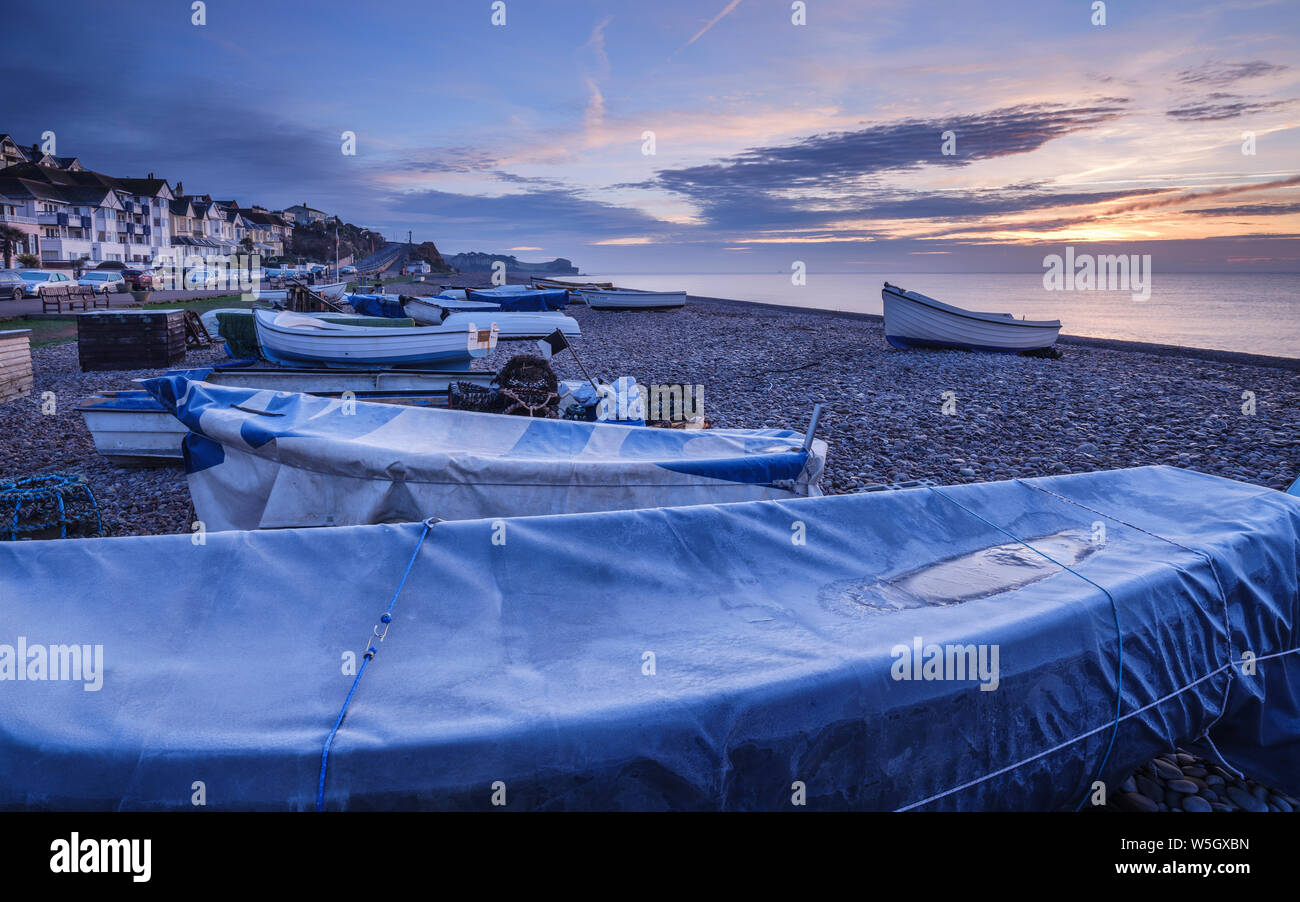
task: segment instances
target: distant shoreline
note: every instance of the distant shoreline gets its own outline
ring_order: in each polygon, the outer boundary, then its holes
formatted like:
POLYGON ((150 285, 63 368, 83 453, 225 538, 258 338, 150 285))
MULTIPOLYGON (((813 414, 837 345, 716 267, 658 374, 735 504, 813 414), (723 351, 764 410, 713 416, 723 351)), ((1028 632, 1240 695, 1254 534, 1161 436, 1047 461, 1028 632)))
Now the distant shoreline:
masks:
MULTIPOLYGON (((1060 344, 1075 345, 1164 356, 1206 360, 1214 362, 1259 366, 1300 372, 1300 358, 1295 358, 1233 351, 1116 339, 1061 334, 1058 340, 1060 344)), ((873 322, 883 322, 883 316, 879 314, 835 310, 827 308, 797 306, 736 299, 689 295, 689 300, 728 306, 743 306, 777 311, 810 313, 823 316, 840 317, 873 322)))

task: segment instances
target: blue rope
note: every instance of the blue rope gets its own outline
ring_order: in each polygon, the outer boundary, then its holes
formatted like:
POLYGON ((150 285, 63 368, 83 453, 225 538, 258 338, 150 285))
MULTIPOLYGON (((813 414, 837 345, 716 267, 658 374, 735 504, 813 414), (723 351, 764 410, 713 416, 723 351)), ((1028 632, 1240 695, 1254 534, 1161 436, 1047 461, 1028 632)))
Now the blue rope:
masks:
MULTIPOLYGON (((936 488, 928 487, 931 491, 1054 564, 1071 573, 1103 592, 1109 600, 1114 618, 1117 641, 1117 688, 1115 706, 1115 716, 1109 742, 1093 781, 1099 780, 1104 771, 1117 736, 1121 720, 1123 665, 1122 632, 1119 622, 1117 605, 1111 593, 1102 586, 1065 564, 1057 561, 1005 529, 993 523, 936 488)), ((1087 791, 1075 810, 1080 810, 1089 797, 1087 791)))
POLYGON ((336 720, 323 746, 316 801, 317 812, 324 810, 324 795, 329 754, 336 735, 342 724, 351 701, 357 689, 368 664, 378 651, 372 640, 376 637, 382 642, 392 618, 392 612, 432 525, 432 519, 423 522, 423 529, 417 544, 410 558, 397 588, 380 620, 385 625, 383 634, 378 633, 377 626, 367 640, 367 648, 363 656, 363 660, 336 720))

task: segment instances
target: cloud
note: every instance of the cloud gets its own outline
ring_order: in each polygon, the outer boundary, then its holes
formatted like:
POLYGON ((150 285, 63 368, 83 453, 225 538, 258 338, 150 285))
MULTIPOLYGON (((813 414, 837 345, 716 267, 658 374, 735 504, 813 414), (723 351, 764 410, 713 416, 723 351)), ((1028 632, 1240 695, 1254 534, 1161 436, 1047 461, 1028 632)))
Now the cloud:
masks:
POLYGON ((1228 63, 1216 61, 1208 61, 1199 68, 1181 70, 1176 77, 1182 84, 1222 87, 1239 81, 1285 71, 1290 67, 1257 60, 1252 62, 1228 63))
POLYGON ((711 20, 684 45, 672 54, 675 56, 683 50, 692 45, 697 41, 715 25, 734 10, 740 4, 741 0, 732 0, 726 7, 711 20))
POLYGON ((966 166, 975 161, 1031 152, 1058 138, 1112 121, 1125 113, 1123 98, 1113 98, 1090 105, 1031 104, 939 119, 908 119, 872 126, 855 131, 815 135, 791 144, 752 148, 718 163, 660 171, 650 184, 703 199, 719 189, 778 190, 813 187, 842 188, 846 179, 857 180, 879 173, 917 169, 926 166, 966 166), (951 156, 942 155, 941 134, 951 130, 956 135, 957 153, 951 156))
POLYGON ((674 227, 638 210, 588 199, 575 190, 546 189, 492 196, 463 194, 433 190, 405 192, 385 198, 387 208, 397 214, 407 215, 423 222, 435 221, 441 233, 463 240, 528 244, 545 235, 548 247, 560 243, 562 236, 587 242, 594 236, 606 235, 612 238, 664 234, 674 227))
POLYGON ((1300 203, 1264 203, 1222 207, 1190 209, 1182 211, 1184 215, 1216 216, 1266 216, 1300 214, 1300 203))
POLYGON ((1222 92, 1212 92, 1204 97, 1167 111, 1166 116, 1181 121, 1215 121, 1236 118, 1241 116, 1263 112, 1285 106, 1293 102, 1288 100, 1270 101, 1252 100, 1243 96, 1222 92))
POLYGON ((1230 186, 1204 191, 1178 193, 1132 203, 1116 208, 1106 210, 1101 216, 1112 216, 1124 213, 1177 206, 1204 200, 1251 192, 1291 187, 1300 185, 1300 176, 1292 176, 1287 178, 1264 182, 1230 186))

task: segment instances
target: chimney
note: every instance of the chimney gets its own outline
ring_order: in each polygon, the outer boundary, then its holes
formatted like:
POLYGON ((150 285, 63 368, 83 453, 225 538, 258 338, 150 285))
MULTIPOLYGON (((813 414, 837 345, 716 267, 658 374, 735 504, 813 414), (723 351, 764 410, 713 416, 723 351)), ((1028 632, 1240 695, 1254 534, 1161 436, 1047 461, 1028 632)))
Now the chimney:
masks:
POLYGON ((149 180, 153 180, 154 178, 154 173, 150 171, 147 175, 147 179, 149 180))
POLYGON ((183 185, 183 181, 178 181, 176 184, 176 197, 184 197, 183 185))
POLYGON ((33 161, 39 160, 41 156, 40 147, 39 143, 33 143, 31 147, 31 152, 33 161))

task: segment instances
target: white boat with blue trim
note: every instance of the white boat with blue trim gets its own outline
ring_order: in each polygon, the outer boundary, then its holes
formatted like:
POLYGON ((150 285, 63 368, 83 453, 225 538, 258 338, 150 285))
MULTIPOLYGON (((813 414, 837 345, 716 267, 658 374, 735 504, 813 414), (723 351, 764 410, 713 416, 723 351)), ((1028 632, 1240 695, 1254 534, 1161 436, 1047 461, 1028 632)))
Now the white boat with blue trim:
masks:
POLYGON ((403 296, 405 312, 418 324, 454 328, 458 326, 466 329, 471 321, 481 321, 488 315, 498 328, 499 340, 515 340, 546 337, 558 329, 568 338, 581 337, 581 328, 576 320, 558 311, 502 311, 499 306, 490 303, 435 297, 403 296))
POLYGON ((498 335, 497 325, 489 320, 485 329, 479 323, 460 319, 448 325, 413 327, 377 327, 353 326, 291 312, 276 312, 257 309, 254 313, 258 340, 265 358, 277 363, 292 364, 303 361, 346 366, 369 365, 389 366, 437 363, 448 368, 468 369, 472 359, 483 357, 496 346, 498 335))
POLYGON ((1040 321, 1017 319, 1008 313, 976 312, 946 304, 914 291, 910 291, 886 282, 882 291, 886 339, 890 344, 900 348, 946 348, 1009 353, 1039 350, 1051 347, 1057 339, 1061 326, 1060 320, 1040 321))

